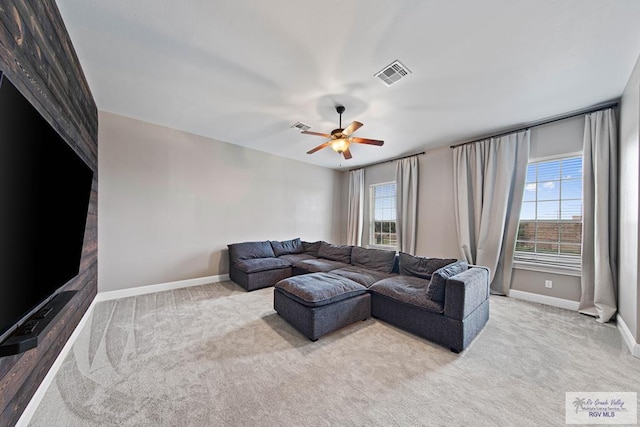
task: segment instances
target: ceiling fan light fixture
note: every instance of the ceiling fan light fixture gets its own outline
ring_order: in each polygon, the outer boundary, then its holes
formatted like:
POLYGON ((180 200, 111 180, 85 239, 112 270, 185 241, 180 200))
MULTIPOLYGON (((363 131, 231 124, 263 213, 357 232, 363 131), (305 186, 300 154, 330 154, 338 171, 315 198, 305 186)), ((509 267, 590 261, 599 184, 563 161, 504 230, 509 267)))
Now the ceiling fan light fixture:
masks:
POLYGON ((349 148, 349 142, 347 138, 340 138, 333 140, 330 144, 331 148, 335 151, 339 153, 342 153, 349 148))
POLYGON ((362 122, 355 121, 351 122, 347 127, 342 128, 342 114, 345 110, 345 106, 337 105, 336 110, 339 115, 339 128, 335 129, 329 134, 322 133, 304 130, 300 133, 324 137, 330 139, 322 144, 308 151, 307 154, 312 154, 327 147, 331 147, 336 152, 340 154, 347 160, 352 159, 352 154, 350 151, 350 144, 354 143, 381 146, 385 143, 381 140, 375 140, 366 138, 352 137, 353 133, 363 126, 362 122))

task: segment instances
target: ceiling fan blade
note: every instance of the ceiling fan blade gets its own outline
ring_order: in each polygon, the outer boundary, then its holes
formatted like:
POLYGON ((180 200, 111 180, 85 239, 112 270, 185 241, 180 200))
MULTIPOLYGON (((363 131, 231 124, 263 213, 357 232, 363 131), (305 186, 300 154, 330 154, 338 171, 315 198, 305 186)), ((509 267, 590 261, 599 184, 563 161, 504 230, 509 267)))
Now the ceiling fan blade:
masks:
POLYGON ((330 141, 328 141, 318 146, 307 152, 307 154, 312 154, 330 145, 330 141))
POLYGON ((353 137, 349 139, 352 141, 350 142, 380 146, 384 145, 384 141, 364 138, 353 137))
POLYGON ((299 133, 312 135, 325 137, 327 138, 331 138, 331 135, 323 133, 321 133, 310 131, 303 131, 299 133))
POLYGON ((350 125, 345 128, 342 132, 343 135, 348 136, 350 135, 364 125, 361 122, 353 121, 350 125))
POLYGON ((352 158, 352 156, 348 147, 347 149, 342 152, 344 153, 342 153, 345 159, 347 160, 352 158))

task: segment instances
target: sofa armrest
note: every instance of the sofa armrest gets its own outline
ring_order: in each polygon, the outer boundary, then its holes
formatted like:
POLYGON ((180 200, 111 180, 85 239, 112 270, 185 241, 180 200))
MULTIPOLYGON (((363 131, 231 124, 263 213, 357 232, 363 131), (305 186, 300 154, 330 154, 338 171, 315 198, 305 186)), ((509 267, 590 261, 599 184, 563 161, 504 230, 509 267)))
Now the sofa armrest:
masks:
POLYGON ((446 284, 445 291, 444 314, 448 317, 458 320, 464 319, 489 297, 489 269, 481 266, 473 266, 467 270, 448 279, 446 284))

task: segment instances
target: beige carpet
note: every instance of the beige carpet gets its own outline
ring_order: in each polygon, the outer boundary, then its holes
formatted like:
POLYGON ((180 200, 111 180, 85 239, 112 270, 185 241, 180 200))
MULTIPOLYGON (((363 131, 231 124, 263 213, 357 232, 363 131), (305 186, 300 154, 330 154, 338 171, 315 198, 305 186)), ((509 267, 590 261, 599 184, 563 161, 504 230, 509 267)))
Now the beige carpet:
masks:
POLYGON ((248 426, 303 425, 467 425, 514 426, 565 425, 565 391, 637 391, 640 386, 640 360, 630 355, 614 325, 600 325, 592 319, 572 312, 501 297, 492 297, 490 322, 467 350, 459 355, 374 319, 360 322, 313 342, 306 340, 272 310, 273 287, 248 293, 230 282, 226 282, 99 303, 33 417, 32 426, 207 426, 230 425, 248 426))

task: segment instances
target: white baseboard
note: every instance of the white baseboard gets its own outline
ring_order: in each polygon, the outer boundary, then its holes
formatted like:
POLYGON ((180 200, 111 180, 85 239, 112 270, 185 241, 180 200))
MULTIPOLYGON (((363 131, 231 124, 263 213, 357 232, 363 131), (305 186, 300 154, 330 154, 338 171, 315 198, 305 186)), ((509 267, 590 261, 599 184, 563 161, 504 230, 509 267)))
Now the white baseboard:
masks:
POLYGON ((96 298, 94 298, 87 310, 65 344, 39 386, 20 417, 15 427, 25 427, 29 424, 32 417, 39 405, 45 393, 54 379, 59 369, 83 328, 90 317, 96 303, 96 298))
POLYGON ((189 287, 224 281, 229 281, 229 274, 225 274, 184 280, 151 285, 105 292, 99 292, 95 299, 98 301, 103 301, 153 293, 189 287))
POLYGON ((618 331, 619 331, 633 356, 640 358, 640 345, 635 340, 630 330, 624 321, 622 317, 618 314, 616 318, 617 326, 618 331))
POLYGON ((509 296, 514 298, 548 305, 569 310, 576 311, 578 310, 579 302, 560 298, 543 295, 522 291, 511 289, 509 292, 509 296))
POLYGON ((229 280, 229 274, 222 275, 210 276, 185 280, 145 286, 106 292, 98 293, 90 305, 59 354, 28 404, 18 421, 15 427, 25 427, 29 424, 32 417, 63 362, 89 318, 97 302, 110 300, 176 289, 213 283, 229 280))

